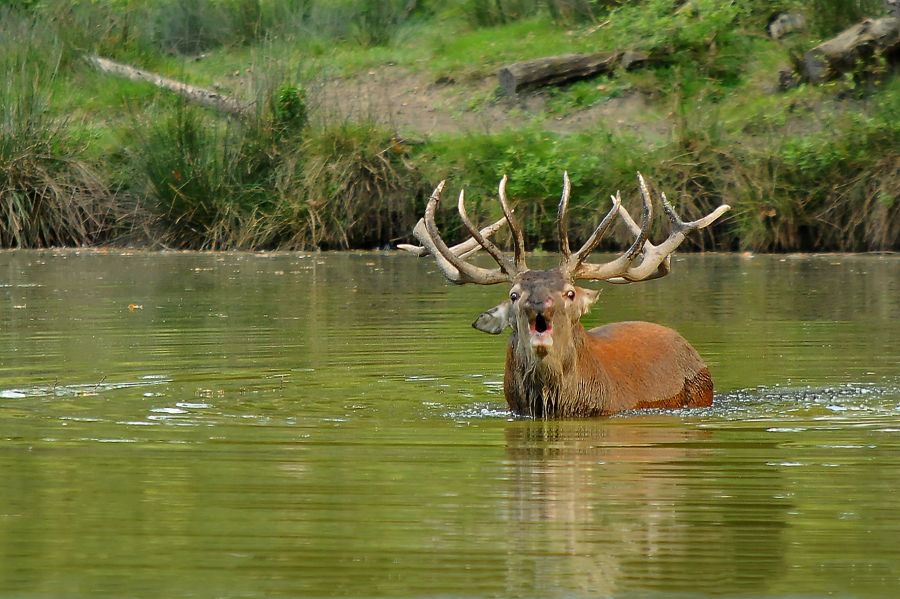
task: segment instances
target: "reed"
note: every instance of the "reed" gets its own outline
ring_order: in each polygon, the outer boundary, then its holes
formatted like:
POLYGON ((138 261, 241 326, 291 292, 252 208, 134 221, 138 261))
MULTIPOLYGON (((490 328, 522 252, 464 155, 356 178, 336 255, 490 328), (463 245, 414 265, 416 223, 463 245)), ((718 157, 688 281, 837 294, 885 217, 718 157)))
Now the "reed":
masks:
POLYGON ((54 116, 51 110, 53 86, 57 77, 61 55, 61 45, 33 20, 14 13, 0 13, 0 70, 5 82, 0 88, 0 247, 43 247, 100 243, 112 233, 117 214, 116 206, 100 175, 79 157, 84 148, 74 125, 64 117, 54 116))
POLYGON ((301 179, 295 193, 285 197, 283 209, 288 217, 285 222, 293 224, 286 242, 288 246, 317 247, 338 249, 382 247, 407 237, 419 216, 415 210, 415 199, 418 189, 418 175, 406 159, 407 149, 396 140, 390 131, 370 121, 363 121, 358 123, 344 122, 311 133, 300 151, 305 158, 301 167, 301 179))

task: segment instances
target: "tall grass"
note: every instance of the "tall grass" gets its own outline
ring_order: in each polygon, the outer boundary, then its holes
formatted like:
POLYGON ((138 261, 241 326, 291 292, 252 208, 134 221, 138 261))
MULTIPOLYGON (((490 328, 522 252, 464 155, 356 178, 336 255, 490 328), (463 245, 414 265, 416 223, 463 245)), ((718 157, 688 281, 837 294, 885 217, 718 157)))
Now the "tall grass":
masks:
POLYGON ((164 243, 171 246, 201 249, 218 249, 252 244, 260 241, 254 227, 250 226, 258 202, 264 205, 266 199, 263 190, 267 175, 259 159, 266 156, 245 152, 245 132, 228 123, 220 125, 207 122, 200 110, 181 106, 165 122, 152 126, 140 146, 141 161, 154 201, 153 213, 157 214, 164 231, 164 243))
POLYGON ((813 33, 823 38, 828 38, 851 26, 865 19, 880 16, 885 12, 885 3, 881 0, 830 0, 826 2, 817 2, 806 6, 813 9, 807 11, 813 33))
POLYGON ((508 23, 542 14, 546 14, 558 24, 569 26, 582 23, 597 22, 598 17, 604 14, 619 1, 617 0, 462 0, 457 3, 457 9, 471 25, 478 27, 490 27, 508 23))
POLYGON ((318 40, 325 43, 352 41, 368 47, 390 43, 416 4, 405 0, 221 0, 159 0, 152 2, 123 1, 119 2, 72 2, 65 0, 27 3, 24 9, 54 25, 66 49, 78 52, 93 52, 114 58, 141 58, 145 63, 157 54, 193 56, 222 48, 237 48, 275 37, 318 40))
POLYGON ((139 154, 162 245, 200 249, 251 248, 295 249, 377 247, 406 236, 417 219, 410 193, 414 193, 415 177, 411 165, 404 160, 405 149, 393 139, 393 134, 371 122, 353 123, 345 121, 316 130, 306 128, 304 98, 295 86, 281 84, 257 104, 263 108, 255 119, 237 123, 183 104, 163 123, 144 125, 139 154))
MULTIPOLYGON (((686 219, 711 211, 721 202, 721 194, 707 186, 702 190, 695 185, 702 177, 696 156, 688 157, 690 150, 667 147, 648 152, 637 140, 597 129, 577 136, 554 136, 535 129, 498 136, 470 136, 462 146, 465 152, 456 151, 457 141, 448 142, 448 147, 438 149, 435 159, 441 165, 435 170, 450 178, 452 188, 465 187, 469 213, 486 222, 500 216, 496 190, 501 176, 508 175, 507 193, 516 207, 516 219, 521 223, 528 247, 553 251, 558 248, 555 218, 561 192, 563 171, 569 174, 571 185, 569 237, 574 245, 585 241, 609 210, 610 196, 621 190, 624 205, 634 217, 639 218, 640 202, 637 192, 636 172, 641 171, 658 192, 665 192, 686 219)), ((692 236, 686 245, 704 249, 727 248, 731 242, 726 225, 718 224, 706 232, 704 237, 692 236)), ((451 238, 462 239, 466 234, 455 214, 455 204, 449 201, 440 214, 443 228, 451 238)), ((601 249, 615 249, 631 241, 630 233, 619 223, 603 240, 601 249)), ((656 218, 653 233, 663 226, 662 219, 656 218)), ((657 217, 660 211, 656 200, 657 217)))
POLYGON ((13 12, 3 11, 0 15, 0 70, 5 80, 0 86, 0 247, 42 247, 64 245, 84 245, 101 241, 113 230, 116 208, 109 193, 98 175, 79 156, 82 147, 69 122, 64 118, 52 116, 50 109, 53 82, 57 76, 61 53, 60 46, 39 23, 13 12))
POLYGON ((254 117, 238 121, 182 103, 163 121, 138 124, 138 158, 164 245, 204 249, 268 247, 278 242, 283 227, 275 218, 283 198, 290 195, 296 184, 296 147, 301 144, 307 121, 305 98, 302 88, 276 80, 264 81, 256 102, 257 111, 254 117))
POLYGON ((313 245, 335 248, 376 247, 407 237, 418 218, 413 201, 417 190, 417 173, 404 157, 405 150, 386 129, 367 121, 359 123, 341 123, 316 133, 304 144, 303 151, 308 157, 304 166, 304 207, 308 214, 308 234, 313 245))
MULTIPOLYGON (((530 247, 556 250, 554 218, 564 169, 572 177, 571 234, 574 243, 586 238, 609 207, 608 195, 621 189, 625 206, 635 215, 639 212, 634 173, 640 169, 657 193, 664 192, 685 221, 696 219, 726 202, 734 208, 725 218, 686 241, 684 248, 778 252, 801 251, 896 251, 900 249, 900 130, 895 116, 900 110, 900 84, 895 83, 872 105, 869 116, 831 115, 816 129, 770 140, 767 144, 743 145, 720 127, 718 114, 692 108, 683 112, 671 143, 648 150, 644 144, 597 130, 578 136, 551 136, 538 130, 469 138, 462 144, 450 139, 445 147, 435 148, 433 171, 450 178, 452 187, 466 186, 470 214, 485 222, 497 217, 496 181, 503 174, 509 175, 508 191, 530 247)), ((466 236, 449 201, 439 214, 443 230, 458 241, 466 236)), ((605 243, 608 249, 620 247, 630 239, 620 226, 605 243)), ((667 226, 658 214, 653 234, 663 236, 667 226)))
MULTIPOLYGON (((827 249, 847 251, 900 249, 900 130, 891 118, 900 107, 886 101, 872 118, 834 121, 826 131, 785 138, 769 146, 743 147, 715 126, 716 116, 686 110, 673 143, 649 150, 632 139, 597 130, 574 136, 554 136, 537 129, 437 141, 415 150, 399 145, 390 132, 369 122, 344 122, 305 131, 294 152, 268 137, 268 142, 219 124, 217 128, 189 111, 178 114, 158 132, 156 157, 162 159, 148 172, 158 198, 157 211, 168 230, 168 242, 181 247, 224 248, 371 248, 407 239, 431 189, 441 179, 448 179, 448 200, 465 187, 470 217, 485 223, 500 216, 495 192, 501 175, 509 175, 508 191, 530 248, 556 250, 555 214, 565 169, 572 180, 570 234, 574 244, 587 238, 609 208, 609 195, 621 190, 626 207, 636 216, 640 212, 634 172, 643 171, 657 194, 664 191, 684 220, 697 219, 725 201, 735 208, 729 216, 685 242, 685 248, 768 251, 809 251, 827 249)), ((438 213, 439 224, 448 241, 466 237, 452 201, 444 201, 438 213)), ((620 225, 604 242, 604 249, 619 248, 631 239, 620 225)), ((667 226, 659 213, 652 234, 665 236, 667 226)))

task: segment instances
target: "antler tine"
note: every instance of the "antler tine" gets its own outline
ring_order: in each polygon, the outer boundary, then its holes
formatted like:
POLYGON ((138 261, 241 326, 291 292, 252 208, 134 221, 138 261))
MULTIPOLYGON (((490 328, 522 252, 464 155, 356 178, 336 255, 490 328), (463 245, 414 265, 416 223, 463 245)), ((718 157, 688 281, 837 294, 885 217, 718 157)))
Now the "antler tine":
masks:
POLYGON ((504 175, 499 185, 499 198, 503 212, 507 220, 514 243, 514 256, 516 269, 520 272, 524 272, 527 268, 525 261, 524 239, 522 231, 512 216, 512 212, 509 207, 506 194, 506 184, 508 177, 504 175))
POLYGON ((613 206, 592 234, 580 249, 563 263, 567 273, 574 273, 581 265, 590 253, 594 250, 613 221, 620 208, 621 204, 619 193, 614 196, 610 196, 613 203, 613 206))
POLYGON ((636 257, 638 252, 642 251, 644 244, 647 240, 652 219, 652 201, 649 190, 643 177, 639 171, 637 175, 643 208, 642 220, 639 234, 626 254, 628 258, 629 265, 636 257))
POLYGON ((414 235, 428 250, 435 258, 436 264, 447 279, 456 284, 474 283, 479 284, 496 284, 511 280, 500 268, 494 269, 484 269, 468 263, 451 251, 440 236, 434 219, 434 215, 444 184, 443 180, 434 191, 426 207, 424 223, 421 219, 414 230, 414 235))
POLYGON ((628 251, 613 262, 601 266, 588 264, 577 272, 575 278, 604 279, 611 283, 629 283, 650 280, 666 276, 670 271, 672 253, 683 241, 690 232, 709 226, 730 209, 730 205, 724 204, 705 217, 686 223, 679 218, 663 192, 661 199, 663 209, 671 223, 671 231, 667 239, 657 246, 647 240, 647 232, 649 228, 649 220, 647 206, 649 202, 649 192, 642 176, 638 173, 638 179, 644 206, 644 214, 641 227, 637 226, 624 207, 620 206, 618 212, 635 239, 628 251), (618 264, 622 267, 618 272, 608 276, 594 276, 598 274, 606 274, 612 264, 618 264), (639 250, 642 254, 642 261, 636 266, 631 265, 639 250), (627 262, 622 259, 630 255, 627 262))
MULTIPOLYGON (((451 248, 463 261, 483 248, 484 247, 475 239, 471 237, 467 240, 451 248), (460 248, 460 252, 456 252, 455 248, 460 248)), ((479 231, 482 237, 486 239, 502 227, 507 222, 505 216, 491 225, 483 228, 479 231)))
MULTIPOLYGON (((451 252, 462 259, 466 259, 483 248, 476 239, 471 237, 465 241, 449 248, 451 252)), ((408 252, 418 257, 426 256, 431 253, 424 245, 420 246, 402 243, 397 245, 397 248, 408 252)), ((506 222, 505 216, 494 223, 480 230, 482 237, 488 238, 500 229, 506 222)), ((420 219, 419 223, 424 228, 424 219, 420 219)))
MULTIPOLYGON (((623 206, 619 206, 618 212, 629 231, 636 238, 640 236, 641 229, 635 222, 627 211, 623 206)), ((650 280, 666 276, 670 272, 671 256, 667 255, 663 261, 658 266, 656 271, 642 280, 650 280)), ((616 277, 605 280, 609 283, 618 284, 627 284, 633 282, 622 277, 616 277)), ((646 259, 647 252, 656 248, 648 239, 641 250, 644 257, 642 261, 646 259)))
MULTIPOLYGON (((652 218, 652 205, 647 188, 642 176, 638 172, 637 176, 641 193, 643 210, 641 226, 632 245, 618 258, 608 263, 600 265, 582 262, 587 258, 588 252, 579 251, 578 257, 579 261, 573 270, 573 279, 606 280, 620 276, 627 271, 646 241, 652 218)), ((622 211, 621 203, 613 208, 622 211)), ((594 248, 599 240, 599 235, 594 244, 594 248)), ((593 237, 587 241, 592 241, 593 237)))
POLYGON ((568 221, 567 214, 571 184, 566 170, 564 171, 563 178, 564 183, 562 195, 559 205, 557 216, 558 234, 560 246, 561 262, 564 264, 568 263, 571 251, 568 236, 568 221))
POLYGON ((640 265, 630 268, 625 278, 631 281, 638 281, 647 280, 668 274, 671 253, 679 246, 690 232, 707 227, 729 210, 730 206, 726 204, 720 206, 707 216, 687 223, 683 222, 674 210, 663 192, 661 196, 663 208, 671 223, 671 230, 667 239, 657 246, 647 243, 647 247, 643 250, 644 256, 640 265), (656 270, 665 271, 658 275, 654 275, 656 270))
POLYGON ((498 264, 503 272, 512 280, 518 272, 515 265, 490 241, 482 236, 480 232, 469 219, 466 212, 464 201, 464 190, 461 189, 458 202, 458 210, 460 217, 470 234, 494 259, 498 264))

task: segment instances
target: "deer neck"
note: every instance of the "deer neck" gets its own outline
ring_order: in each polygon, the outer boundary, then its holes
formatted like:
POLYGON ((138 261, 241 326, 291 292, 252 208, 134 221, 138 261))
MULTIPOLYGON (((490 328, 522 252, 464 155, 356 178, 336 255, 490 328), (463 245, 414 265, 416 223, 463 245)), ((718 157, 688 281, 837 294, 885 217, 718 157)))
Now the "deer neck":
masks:
POLYGON ((573 327, 571 343, 552 355, 542 360, 535 356, 525 340, 520 341, 515 333, 511 336, 505 385, 509 407, 518 414, 536 417, 562 417, 586 414, 585 410, 595 415, 603 413, 607 385, 602 384, 606 377, 601 365, 587 348, 587 335, 582 325, 578 323, 573 327))

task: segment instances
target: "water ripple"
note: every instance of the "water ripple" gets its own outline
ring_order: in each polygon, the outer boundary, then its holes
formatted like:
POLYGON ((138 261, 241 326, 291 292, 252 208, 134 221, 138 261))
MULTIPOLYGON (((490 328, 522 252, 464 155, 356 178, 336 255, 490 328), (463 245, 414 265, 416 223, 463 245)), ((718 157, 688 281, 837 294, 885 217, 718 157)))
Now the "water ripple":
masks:
POLYGON ((140 377, 138 381, 107 382, 104 377, 99 383, 66 385, 52 384, 4 389, 0 390, 0 398, 7 399, 17 399, 51 397, 65 397, 95 395, 106 392, 125 389, 146 387, 171 383, 171 379, 163 375, 148 375, 140 377))

